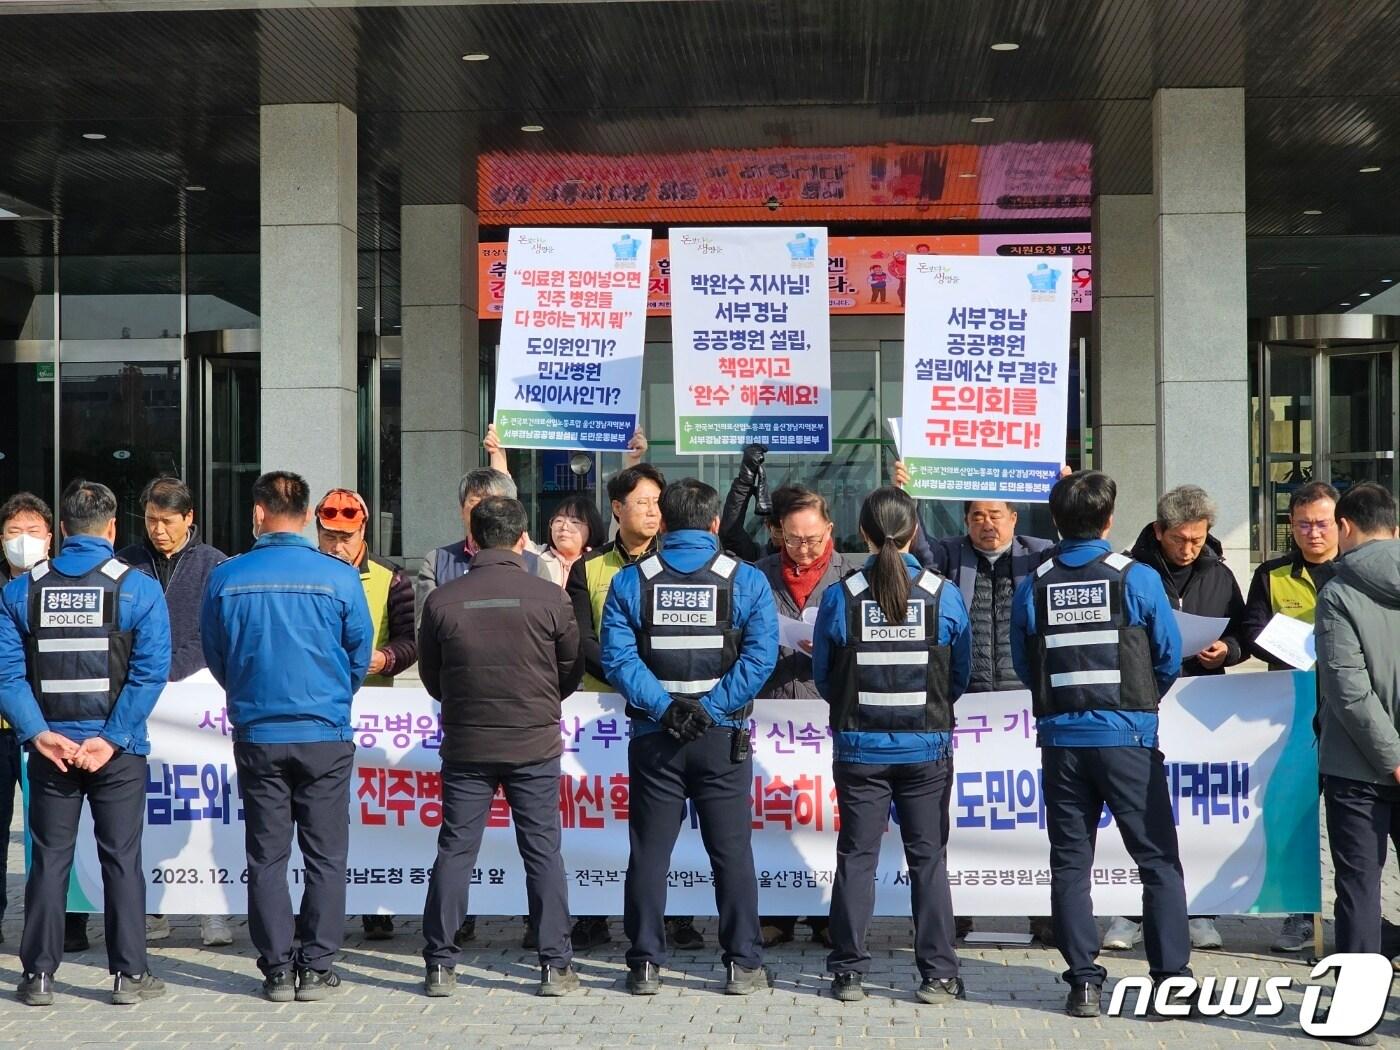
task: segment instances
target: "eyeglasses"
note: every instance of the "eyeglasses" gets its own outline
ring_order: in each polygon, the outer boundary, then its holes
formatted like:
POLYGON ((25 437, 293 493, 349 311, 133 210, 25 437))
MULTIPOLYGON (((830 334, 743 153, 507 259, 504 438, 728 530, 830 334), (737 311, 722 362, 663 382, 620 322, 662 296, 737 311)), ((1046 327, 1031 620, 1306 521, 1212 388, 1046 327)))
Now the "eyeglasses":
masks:
POLYGON ((550 523, 552 527, 570 528, 576 530, 581 530, 586 526, 586 522, 578 518, 566 517, 555 517, 550 523))
POLYGON ((826 544, 828 537, 828 531, 816 536, 803 537, 784 534, 783 541, 788 550, 818 549, 826 544))
POLYGON ((1334 528, 1336 524, 1334 520, 1319 520, 1315 521, 1292 521, 1292 527, 1302 532, 1326 532, 1334 528))

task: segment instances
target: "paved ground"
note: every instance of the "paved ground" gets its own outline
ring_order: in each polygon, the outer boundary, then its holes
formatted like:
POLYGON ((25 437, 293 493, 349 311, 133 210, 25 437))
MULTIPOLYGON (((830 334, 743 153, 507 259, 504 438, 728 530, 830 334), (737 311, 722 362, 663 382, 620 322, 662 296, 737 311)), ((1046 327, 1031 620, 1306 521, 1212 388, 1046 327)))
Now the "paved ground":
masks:
MULTIPOLYGON (((1298 992, 1287 997, 1290 1006, 1280 1018, 1156 1024, 1124 1019, 1072 1020, 1063 1015, 1059 954, 1041 948, 965 948, 961 952, 969 999, 948 1007, 923 1006, 911 998, 916 983, 907 921, 879 920, 871 942, 875 961, 865 1004, 837 1004, 828 996, 821 948, 804 942, 783 946, 769 955, 777 982, 772 991, 741 999, 720 994, 721 968, 713 948, 714 919, 699 920, 710 947, 675 958, 660 997, 632 998, 621 989, 625 972, 618 940, 578 961, 585 989, 566 1000, 533 998, 534 956, 519 949, 519 920, 482 920, 478 940, 464 957, 456 999, 428 1001, 417 989, 422 975, 417 921, 402 922, 395 940, 367 945, 353 925, 339 964, 348 982, 336 999, 318 1004, 267 1004, 258 997, 255 961, 241 920, 233 948, 209 950, 199 946, 197 920, 176 918, 174 937, 152 948, 152 965, 171 986, 166 998, 134 1007, 113 1007, 98 922, 93 924, 93 949, 69 959, 58 975, 58 1004, 49 1010, 20 1007, 11 993, 19 975, 15 953, 22 921, 22 856, 16 835, 10 845, 9 911, 0 952, 0 1047, 302 1047, 315 1045, 397 1047, 720 1047, 1179 1048, 1317 1046, 1297 1028, 1298 992)), ((1276 921, 1221 920, 1228 950, 1195 954, 1197 975, 1290 976, 1301 985, 1308 976, 1305 962, 1267 953, 1276 921)), ((1104 958, 1113 980, 1147 972, 1141 949, 1104 958)), ((1387 916, 1400 918, 1400 879, 1392 866, 1386 889, 1387 916)), ((1400 1021, 1393 1003, 1380 1034, 1400 1047, 1400 1021)), ((983 920, 982 929, 1018 929, 1022 920, 983 920)))

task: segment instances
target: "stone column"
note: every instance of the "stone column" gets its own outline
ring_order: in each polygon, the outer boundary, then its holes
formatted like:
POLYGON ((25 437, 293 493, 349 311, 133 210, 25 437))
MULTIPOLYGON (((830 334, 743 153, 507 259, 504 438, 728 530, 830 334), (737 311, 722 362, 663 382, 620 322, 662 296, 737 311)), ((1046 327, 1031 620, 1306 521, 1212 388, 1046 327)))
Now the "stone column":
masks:
POLYGON ((341 104, 265 105, 260 114, 261 286, 261 459, 264 470, 287 469, 304 475, 315 500, 330 487, 356 485, 357 117, 341 104))
POLYGON ((1142 526, 1153 519, 1159 490, 1157 478, 1157 389, 1155 243, 1156 214, 1152 195, 1101 195, 1093 208, 1094 293, 1094 348, 1091 386, 1095 421, 1094 465, 1114 478, 1118 486, 1117 510, 1111 539, 1116 549, 1130 546, 1142 526))
POLYGON ((1246 584, 1249 574, 1249 472, 1245 207, 1245 100, 1243 88, 1159 89, 1153 103, 1154 189, 1157 235, 1157 375, 1159 483, 1164 489, 1191 482, 1207 489, 1220 506, 1215 531, 1236 574, 1246 584))
POLYGON ((481 463, 480 440, 477 274, 478 227, 475 212, 458 204, 407 206, 401 209, 402 415, 402 490, 404 554, 413 565, 433 548, 463 537, 456 492, 461 475, 481 463))

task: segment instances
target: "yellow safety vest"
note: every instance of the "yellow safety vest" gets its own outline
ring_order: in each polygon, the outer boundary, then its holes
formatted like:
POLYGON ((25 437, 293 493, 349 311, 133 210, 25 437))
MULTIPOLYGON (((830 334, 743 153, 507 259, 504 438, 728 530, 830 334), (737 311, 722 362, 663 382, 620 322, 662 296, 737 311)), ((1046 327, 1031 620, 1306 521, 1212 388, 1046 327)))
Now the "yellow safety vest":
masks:
MULTIPOLYGON (((361 579, 374 628, 374 648, 378 650, 386 646, 389 638, 388 605, 390 590, 394 574, 392 569, 376 561, 367 554, 361 572, 361 579)), ((368 675, 364 681, 364 686, 393 686, 392 678, 380 675, 368 675)))
POLYGON ((1306 563, 1297 575, 1293 574, 1294 563, 1290 560, 1271 570, 1268 577, 1270 598, 1273 611, 1310 624, 1314 623, 1317 598, 1317 589, 1306 563))
MULTIPOLYGON (((622 568, 638 559, 631 558, 614 542, 607 551, 595 557, 584 557, 584 570, 592 612, 594 631, 601 643, 601 621, 604 607, 613 579, 622 568)), ((580 688, 585 691, 614 692, 613 688, 603 680, 586 673, 580 688)), ((654 553, 659 547, 654 543, 641 557, 654 553)))

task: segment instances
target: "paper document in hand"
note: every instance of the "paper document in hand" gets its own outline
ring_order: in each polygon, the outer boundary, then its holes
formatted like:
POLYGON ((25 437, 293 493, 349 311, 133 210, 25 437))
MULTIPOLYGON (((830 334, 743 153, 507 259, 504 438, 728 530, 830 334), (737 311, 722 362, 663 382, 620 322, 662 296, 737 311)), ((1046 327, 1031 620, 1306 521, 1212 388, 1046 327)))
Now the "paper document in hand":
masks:
POLYGON ((1186 659, 1195 655, 1220 638, 1229 623, 1228 618, 1205 617, 1174 609, 1174 614, 1182 639, 1182 658, 1186 659))
POLYGON ((805 610, 804 620, 797 620, 779 614, 779 643, 781 647, 802 651, 800 643, 805 641, 810 644, 814 636, 813 624, 805 621, 805 610))
POLYGON ((1311 670, 1316 662, 1315 639, 1313 625, 1280 613, 1275 615, 1256 638, 1256 644, 1286 663, 1303 671, 1311 670))

